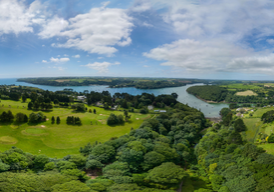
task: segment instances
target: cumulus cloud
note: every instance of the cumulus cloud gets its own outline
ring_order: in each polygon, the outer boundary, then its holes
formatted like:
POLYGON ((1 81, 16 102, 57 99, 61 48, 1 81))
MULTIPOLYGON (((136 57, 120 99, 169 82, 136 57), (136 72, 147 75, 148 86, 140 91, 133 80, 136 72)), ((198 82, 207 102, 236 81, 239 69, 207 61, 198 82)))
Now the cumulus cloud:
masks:
MULTIPOLYGON (((178 34, 180 40, 157 47, 144 54, 144 56, 157 60, 162 61, 161 65, 170 66, 177 69, 179 68, 190 71, 204 71, 217 72, 221 71, 268 74, 274 72, 273 67, 274 63, 272 54, 273 50, 267 48, 267 46, 260 49, 253 49, 248 41, 262 41, 267 37, 274 35, 274 1, 268 0, 263 0, 259 1, 253 0, 248 1, 226 0, 219 1, 217 0, 194 1, 184 0, 152 0, 148 2, 151 9, 161 10, 163 20, 173 26, 174 32, 178 34)), ((274 43, 274 39, 267 39, 266 42, 272 46, 274 43)), ((143 0, 135 0, 139 3, 143 0)))
POLYGON ((77 58, 80 58, 80 55, 75 55, 71 57, 77 58))
POLYGON ((4 34, 13 33, 17 35, 20 33, 25 32, 33 32, 32 23, 33 25, 32 20, 35 16, 31 9, 26 7, 22 1, 21 2, 16 0, 0 0, 0 35, 4 34))
POLYGON ((47 60, 42 60, 42 63, 47 63, 47 60))
POLYGON ((41 32, 37 35, 43 39, 52 38, 50 37, 59 36, 61 34, 61 30, 62 31, 69 25, 68 21, 67 21, 62 18, 60 18, 56 16, 55 16, 51 19, 46 20, 48 21, 43 22, 41 32))
POLYGON ((272 53, 270 54, 265 56, 261 56, 253 57, 252 56, 248 57, 236 58, 231 60, 227 65, 225 70, 228 71, 238 71, 250 73, 258 73, 273 74, 274 70, 274 54, 272 53))
POLYGON ((148 68, 150 66, 147 65, 143 65, 143 67, 148 68))
POLYGON ((189 39, 185 39, 176 41, 170 44, 166 44, 153 49, 146 53, 144 53, 144 56, 160 61, 164 61, 161 65, 174 67, 177 68, 181 68, 193 71, 238 71, 240 67, 242 69, 246 68, 245 72, 252 72, 252 69, 261 67, 263 68, 267 67, 274 66, 274 64, 271 64, 273 57, 272 55, 266 56, 270 54, 268 52, 262 53, 257 53, 252 49, 247 49, 222 40, 198 41, 193 40, 189 39), (261 55, 267 55, 264 57, 261 55))
POLYGON ((189 37, 219 37, 221 36, 229 40, 237 40, 250 35, 262 36, 274 34, 274 27, 273 23, 274 13, 273 11, 274 7, 274 2, 270 0, 259 0, 261 1, 253 0, 246 1, 230 0, 221 0, 223 1, 215 0, 194 1, 184 0, 151 0, 149 5, 157 9, 169 8, 162 14, 165 21, 173 25, 175 30, 181 35, 186 35, 189 37))
POLYGON ((67 21, 59 17, 55 17, 49 21, 44 24, 42 31, 38 35, 42 38, 50 38, 56 36, 64 37, 68 39, 65 43, 55 43, 51 45, 55 47, 74 48, 92 53, 105 54, 110 56, 118 50, 114 47, 115 45, 122 46, 130 45, 131 41, 130 34, 133 26, 132 21, 131 23, 132 18, 128 16, 125 10, 121 9, 109 8, 104 7, 108 4, 104 4, 102 8, 92 8, 88 13, 84 14, 80 14, 72 18, 67 21))
POLYGON ((108 72, 108 68, 113 65, 118 65, 121 63, 119 62, 112 63, 106 62, 93 62, 95 63, 90 63, 86 65, 80 65, 83 66, 88 67, 88 68, 96 70, 100 73, 106 73, 108 72))
POLYGON ((69 61, 71 59, 67 58, 57 58, 51 57, 50 60, 51 62, 58 63, 64 63, 69 61))

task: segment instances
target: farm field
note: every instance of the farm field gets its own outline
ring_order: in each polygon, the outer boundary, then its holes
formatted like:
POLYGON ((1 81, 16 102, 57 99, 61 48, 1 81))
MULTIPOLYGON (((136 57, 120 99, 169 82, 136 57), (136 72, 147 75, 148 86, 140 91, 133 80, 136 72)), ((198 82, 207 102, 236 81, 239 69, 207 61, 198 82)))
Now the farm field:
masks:
POLYGON ((248 84, 238 83, 236 84, 222 85, 219 87, 225 87, 229 89, 235 89, 250 90, 259 89, 263 89, 263 88, 257 85, 262 85, 258 83, 259 84, 248 84))
MULTIPOLYGON (((72 109, 62 108, 53 108, 53 110, 49 112, 43 112, 47 117, 48 121, 33 125, 26 123, 19 126, 15 123, 9 124, 0 124, 0 151, 4 151, 14 146, 18 147, 27 152, 34 154, 44 154, 50 157, 63 157, 69 154, 75 154, 79 153, 79 148, 82 147, 88 143, 94 143, 95 141, 104 142, 108 140, 112 137, 118 137, 127 133, 129 133, 131 128, 137 129, 140 126, 144 119, 152 117, 148 114, 144 115, 137 113, 130 113, 131 117, 130 121, 125 123, 124 125, 110 126, 106 125, 106 121, 111 112, 117 115, 124 113, 120 111, 113 111, 95 107, 86 107, 89 109, 96 109, 97 113, 95 114, 87 112, 73 112, 72 109), (73 116, 80 117, 82 124, 81 126, 73 125, 67 125, 66 120, 67 116, 73 116), (59 116, 61 120, 61 124, 51 124, 51 116, 59 116)), ((24 113, 28 115, 33 112, 39 112, 37 111, 27 110, 27 103, 23 103, 19 101, 2 100, 0 104, 0 112, 11 110, 14 115, 19 112, 24 113)))
POLYGON ((255 138, 257 135, 260 129, 263 124, 260 119, 261 118, 244 118, 243 120, 246 126, 247 126, 247 130, 243 136, 243 138, 244 136, 246 140, 250 142, 254 142, 255 138))
POLYGON ((248 91, 241 92, 237 92, 236 95, 241 96, 254 96, 252 95, 257 96, 257 94, 250 90, 246 90, 248 91))

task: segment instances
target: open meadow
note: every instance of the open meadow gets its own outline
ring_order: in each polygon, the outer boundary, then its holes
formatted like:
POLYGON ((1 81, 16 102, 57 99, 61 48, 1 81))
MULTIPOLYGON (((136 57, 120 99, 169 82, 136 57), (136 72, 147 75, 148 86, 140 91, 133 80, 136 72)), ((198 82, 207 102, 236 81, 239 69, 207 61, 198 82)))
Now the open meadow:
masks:
POLYGON ((246 90, 248 91, 238 92, 237 91, 236 95, 241 96, 254 96, 252 95, 257 96, 257 94, 250 90, 246 90))
MULTIPOLYGON (((79 153, 79 148, 82 147, 88 143, 94 143, 95 141, 104 142, 108 140, 112 137, 118 137, 130 132, 131 127, 135 129, 139 127, 143 121, 143 120, 152 117, 148 114, 144 115, 137 113, 130 113, 131 119, 122 125, 112 126, 107 125, 106 121, 111 112, 117 115, 124 113, 121 111, 117 111, 107 110, 92 106, 93 107, 85 106, 89 109, 96 109, 97 113, 96 114, 87 112, 74 112, 72 109, 55 107, 50 111, 42 111, 47 117, 47 121, 35 125, 26 123, 19 125, 15 123, 9 124, 0 124, 0 151, 4 151, 14 146, 18 147, 27 152, 34 154, 44 154, 50 157, 63 157, 69 154, 75 154, 79 153), (66 120, 67 116, 71 116, 80 117, 82 124, 81 126, 75 125, 67 125, 66 120), (55 117, 59 116, 61 120, 61 124, 51 123, 51 116, 55 117)), ((11 110, 14 115, 20 112, 24 113, 28 115, 33 112, 39 112, 34 110, 27 110, 27 103, 23 103, 19 101, 2 100, 0 104, 0 112, 11 110)))

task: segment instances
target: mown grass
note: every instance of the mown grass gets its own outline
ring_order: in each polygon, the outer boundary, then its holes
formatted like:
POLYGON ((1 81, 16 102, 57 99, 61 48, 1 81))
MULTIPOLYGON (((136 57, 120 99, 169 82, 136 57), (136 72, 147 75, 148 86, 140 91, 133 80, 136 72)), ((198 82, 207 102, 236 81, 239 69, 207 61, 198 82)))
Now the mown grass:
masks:
POLYGON ((237 92, 236 95, 241 96, 254 96, 252 95, 257 96, 257 94, 250 90, 246 90, 248 91, 241 92, 237 92))
POLYGON ((258 145, 258 147, 261 147, 266 150, 267 153, 274 155, 274 144, 272 143, 268 143, 264 144, 258 145))
POLYGON ((258 110, 254 112, 253 117, 260 118, 261 118, 263 114, 267 112, 267 111, 274 110, 274 108, 272 107, 267 107, 265 108, 258 108, 258 110))
POLYGON ((243 135, 247 141, 251 142, 255 142, 254 141, 263 124, 260 119, 261 118, 246 118, 242 120, 244 121, 244 122, 247 127, 247 131, 243 135))
MULTIPOLYGON (((20 126, 15 123, 9 124, 0 124, 0 137, 6 137, 8 136, 14 138, 18 141, 16 144, 0 144, 0 151, 4 151, 8 149, 12 146, 15 146, 27 152, 35 154, 45 154, 51 157, 62 157, 69 154, 75 154, 79 153, 79 148, 89 143, 94 143, 95 141, 104 142, 108 140, 112 137, 118 137, 127 133, 129 133, 131 128, 137 129, 143 121, 143 119, 150 118, 151 114, 144 115, 137 113, 130 113, 131 117, 129 122, 124 123, 124 125, 110 126, 106 125, 106 121, 111 112, 117 115, 124 113, 120 111, 105 110, 97 107, 86 107, 89 109, 96 109, 97 113, 95 114, 87 112, 81 113, 74 112, 70 109, 66 108, 55 108, 51 111, 44 113, 49 120, 36 125, 22 124, 20 126), (82 122, 82 126, 67 125, 66 120, 67 116, 73 116, 81 117, 80 118, 82 122), (51 116, 59 116, 61 120, 61 124, 51 124, 51 116)), ((2 100, 0 104, 0 112, 11 110, 14 115, 19 112, 24 113, 28 115, 33 112, 37 112, 38 111, 27 110, 27 103, 18 102, 6 100, 2 100), (3 103, 5 107, 2 107, 3 103)))
POLYGON ((220 87, 227 87, 229 89, 238 89, 247 90, 262 89, 262 87, 258 86, 260 84, 250 84, 239 83, 235 84, 223 85, 220 87))

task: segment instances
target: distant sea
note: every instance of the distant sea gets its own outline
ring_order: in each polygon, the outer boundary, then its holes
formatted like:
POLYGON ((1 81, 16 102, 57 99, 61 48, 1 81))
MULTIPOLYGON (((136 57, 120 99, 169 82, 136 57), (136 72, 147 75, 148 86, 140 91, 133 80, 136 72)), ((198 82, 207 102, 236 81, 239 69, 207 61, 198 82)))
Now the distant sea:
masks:
POLYGON ((8 78, 4 79, 0 79, 0 85, 10 85, 12 84, 24 86, 30 86, 39 88, 44 90, 55 91, 62 90, 68 88, 70 88, 77 92, 83 92, 84 90, 100 92, 104 91, 108 91, 112 94, 117 93, 115 92, 123 93, 127 93, 133 95, 139 95, 145 92, 146 93, 154 94, 155 96, 163 94, 167 94, 176 93, 179 95, 177 99, 180 102, 188 105, 197 109, 199 109, 203 112, 206 117, 219 117, 219 111, 223 108, 229 106, 226 104, 209 104, 199 99, 192 95, 187 93, 186 90, 189 87, 197 85, 203 85, 201 84, 190 84, 185 86, 179 87, 166 88, 156 89, 137 89, 132 87, 122 88, 107 88, 108 86, 93 85, 89 86, 55 86, 39 85, 22 82, 17 82, 17 78, 8 78))

